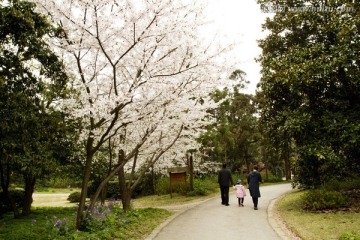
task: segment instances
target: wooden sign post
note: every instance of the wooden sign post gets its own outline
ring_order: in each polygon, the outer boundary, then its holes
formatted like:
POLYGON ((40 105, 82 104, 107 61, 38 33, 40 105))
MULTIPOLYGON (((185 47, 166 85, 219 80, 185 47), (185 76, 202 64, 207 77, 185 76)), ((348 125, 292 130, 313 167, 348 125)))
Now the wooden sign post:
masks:
POLYGON ((180 183, 186 183, 186 179, 187 173, 189 170, 187 167, 177 167, 173 168, 169 168, 168 171, 170 178, 170 195, 172 199, 172 194, 173 184, 180 183))

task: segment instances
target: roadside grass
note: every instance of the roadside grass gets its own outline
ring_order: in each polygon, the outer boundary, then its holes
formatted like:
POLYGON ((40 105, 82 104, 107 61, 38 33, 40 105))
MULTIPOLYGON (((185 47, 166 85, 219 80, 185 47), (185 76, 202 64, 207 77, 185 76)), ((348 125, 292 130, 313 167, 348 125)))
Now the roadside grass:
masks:
POLYGON ((197 201, 201 201, 214 197, 219 194, 218 192, 214 192, 207 195, 197 196, 187 196, 175 193, 172 194, 172 198, 169 194, 165 195, 154 195, 146 196, 135 199, 134 198, 133 204, 135 208, 152 207, 159 207, 168 206, 179 205, 196 202, 197 201))
POLYGON ((0 220, 0 239, 24 240, 31 239, 60 239, 71 239, 75 240, 80 239, 143 239, 150 234, 158 226, 175 212, 160 208, 160 207, 179 205, 205 200, 217 195, 218 192, 209 194, 205 196, 185 196, 175 193, 171 195, 155 195, 138 198, 133 200, 133 209, 127 213, 123 213, 121 203, 117 205, 115 211, 111 210, 111 215, 106 218, 91 223, 88 227, 87 231, 77 231, 75 228, 75 221, 76 207, 63 199, 65 197, 58 195, 71 193, 70 189, 52 189, 54 190, 35 192, 41 196, 34 197, 34 202, 31 215, 20 219, 13 219, 13 214, 6 214, 0 220), (48 197, 44 197, 42 193, 47 193, 48 197), (45 207, 46 204, 52 207, 45 207))
POLYGON ((147 236, 160 224, 172 214, 171 212, 163 209, 148 208, 138 209, 123 213, 121 208, 113 209, 110 213, 105 216, 99 216, 87 226, 87 231, 77 231, 75 228, 75 216, 76 208, 66 208, 55 207, 51 208, 35 208, 30 216, 15 220, 11 214, 5 215, 0 221, 0 239, 22 240, 33 239, 53 239, 66 240, 71 239, 75 240, 80 239, 143 239, 147 236))
MULTIPOLYGON (((295 191, 290 193, 289 193, 277 201, 276 205, 276 209, 285 222, 289 229, 303 240, 318 240, 339 239, 343 234, 352 232, 360 236, 360 213, 358 212, 339 211, 335 212, 309 212, 302 210, 302 197, 307 191, 295 191)), ((351 239, 360 239, 360 238, 348 238, 351 239)))
MULTIPOLYGON (((219 195, 218 191, 202 196, 185 196, 174 192, 171 198, 169 194, 165 195, 153 195, 134 199, 133 204, 134 210, 124 214, 120 203, 114 213, 105 219, 90 225, 86 231, 77 231, 75 228, 75 219, 76 207, 34 207, 30 216, 19 219, 13 219, 13 214, 6 214, 0 220, 0 239, 24 240, 31 239, 57 239, 61 240, 66 239, 71 239, 75 240, 84 239, 143 239, 150 234, 158 226, 174 213, 165 209, 161 209, 161 207, 186 204, 205 200, 219 195)), ((298 190, 287 194, 278 200, 275 207, 286 224, 289 229, 303 240, 323 240, 333 239, 360 240, 360 212, 340 211, 307 212, 302 209, 302 197, 308 192, 298 190)), ((77 190, 65 188, 63 189, 49 189, 39 193, 70 193, 77 190)), ((275 184, 273 183, 266 183, 261 186, 275 184)))

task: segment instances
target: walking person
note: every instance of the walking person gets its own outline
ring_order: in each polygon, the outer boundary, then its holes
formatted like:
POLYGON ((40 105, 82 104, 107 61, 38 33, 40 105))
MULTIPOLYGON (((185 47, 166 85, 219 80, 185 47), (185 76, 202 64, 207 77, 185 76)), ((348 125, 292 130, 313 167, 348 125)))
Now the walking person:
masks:
POLYGON ((222 166, 222 168, 218 173, 218 182, 220 187, 222 204, 226 206, 229 206, 229 190, 230 184, 233 185, 232 175, 230 170, 226 168, 226 164, 225 162, 222 166))
POLYGON ((253 167, 253 171, 248 174, 247 178, 249 190, 251 196, 253 201, 254 206, 254 210, 258 210, 258 198, 261 197, 260 191, 259 188, 259 183, 262 182, 262 178, 260 173, 258 172, 258 168, 259 167, 255 166, 253 167))
POLYGON ((241 180, 239 179, 238 179, 235 186, 232 187, 236 190, 236 195, 238 199, 239 208, 240 207, 244 207, 244 197, 246 196, 246 192, 245 187, 241 184, 241 180))

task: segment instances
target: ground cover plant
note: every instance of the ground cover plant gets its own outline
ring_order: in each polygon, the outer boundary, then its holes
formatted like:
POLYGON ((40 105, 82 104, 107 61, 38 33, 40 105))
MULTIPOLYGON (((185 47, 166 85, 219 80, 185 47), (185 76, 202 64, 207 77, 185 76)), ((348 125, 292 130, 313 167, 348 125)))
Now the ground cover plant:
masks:
POLYGON ((21 239, 89 239, 142 239, 153 231, 152 230, 172 214, 168 210, 152 208, 135 209, 128 212, 124 213, 121 206, 116 202, 111 202, 105 206, 98 206, 95 210, 88 214, 85 222, 84 231, 78 231, 75 226, 75 218, 76 208, 63 208, 59 207, 47 208, 35 208, 29 216, 19 219, 13 219, 13 215, 5 215, 0 221, 0 239, 10 239, 14 240, 21 239))

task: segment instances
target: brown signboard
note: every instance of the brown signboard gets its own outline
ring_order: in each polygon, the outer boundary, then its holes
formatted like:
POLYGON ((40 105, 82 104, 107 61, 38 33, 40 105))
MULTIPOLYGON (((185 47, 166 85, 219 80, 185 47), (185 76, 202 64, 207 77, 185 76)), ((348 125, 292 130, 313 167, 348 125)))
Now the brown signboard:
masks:
POLYGON ((182 183, 186 183, 186 177, 189 170, 189 168, 187 167, 176 167, 172 168, 169 168, 168 171, 170 178, 170 195, 172 198, 172 192, 173 184, 182 183))
POLYGON ((170 172, 170 183, 185 183, 186 181, 186 172, 170 172))

